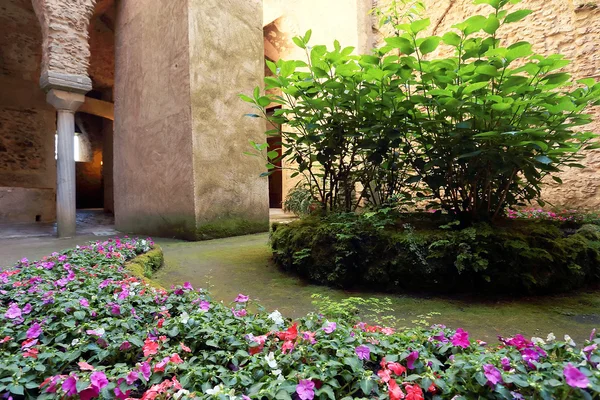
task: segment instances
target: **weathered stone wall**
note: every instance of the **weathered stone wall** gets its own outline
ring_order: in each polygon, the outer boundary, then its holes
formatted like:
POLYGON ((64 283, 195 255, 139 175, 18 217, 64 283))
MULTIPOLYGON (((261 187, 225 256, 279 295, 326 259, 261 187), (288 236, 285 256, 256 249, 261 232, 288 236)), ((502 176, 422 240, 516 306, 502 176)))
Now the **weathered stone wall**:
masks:
MULTIPOLYGON (((23 205, 23 201, 36 201, 37 203, 27 204, 28 209, 22 216, 29 222, 35 221, 35 215, 42 215, 43 220, 54 219, 54 212, 47 212, 54 207, 54 191, 56 179, 54 154, 55 110, 46 103, 45 96, 39 87, 42 36, 38 22, 30 1, 26 0, 4 0, 0 9, 0 88, 0 158, 0 187, 5 187, 5 193, 0 198, 0 209, 8 210, 17 203, 23 205), (11 189, 14 187, 45 189, 27 192, 11 189)), ((5 212, 0 215, 0 223, 5 222, 16 221, 19 207, 10 213, 5 212)))
POLYGON ((194 195, 193 146, 191 130, 189 45, 188 36, 188 4, 186 0, 140 0, 118 2, 115 35, 115 77, 114 196, 116 226, 121 230, 155 235, 194 238, 196 224, 194 195))
MULTIPOLYGON (((512 10, 527 8, 534 12, 522 21, 504 26, 499 32, 502 39, 509 43, 526 40, 533 44, 534 51, 544 54, 560 53, 573 62, 564 69, 572 74, 576 79, 592 77, 600 80, 600 0, 525 0, 513 6, 512 10)), ((600 209, 600 150, 588 151, 584 164, 588 167, 582 170, 574 168, 566 170, 560 175, 564 183, 559 185, 552 181, 543 192, 544 199, 558 207, 565 207, 587 209, 600 209)), ((451 29, 452 25, 462 21, 471 15, 480 14, 487 15, 492 9, 486 5, 473 5, 473 0, 426 0, 427 16, 431 18, 431 26, 428 33, 441 35, 451 29)), ((600 134, 600 108, 589 110, 597 118, 593 123, 584 128, 600 134)), ((448 54, 448 49, 441 47, 437 54, 448 54)), ((389 0, 379 0, 379 5, 383 5, 389 0)))
POLYGON ((263 79, 262 0, 229 1, 215 0, 189 0, 189 27, 190 81, 193 137, 196 210, 199 238, 268 230, 268 195, 267 178, 259 178, 262 168, 261 161, 243 154, 248 148, 250 140, 260 141, 264 130, 262 121, 244 116, 248 112, 247 105, 239 99, 238 94, 251 92, 263 79), (218 232, 222 228, 228 232, 218 232))
POLYGON ((88 28, 90 17, 93 15, 95 0, 79 0, 75 1, 55 0, 32 0, 42 28, 43 38, 42 72, 52 71, 60 73, 81 76, 87 76, 90 53, 88 39, 88 28))

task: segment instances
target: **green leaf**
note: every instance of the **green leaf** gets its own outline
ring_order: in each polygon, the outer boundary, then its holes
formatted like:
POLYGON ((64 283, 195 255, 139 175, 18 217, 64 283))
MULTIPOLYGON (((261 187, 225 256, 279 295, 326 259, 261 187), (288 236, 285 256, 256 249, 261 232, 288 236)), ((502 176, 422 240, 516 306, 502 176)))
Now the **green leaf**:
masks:
POLYGON ((419 48, 422 54, 427 54, 433 52, 438 46, 440 42, 441 38, 436 36, 432 36, 423 40, 419 46, 419 48))
POLYGON ((305 43, 303 42, 302 38, 298 37, 293 37, 292 39, 293 41, 296 45, 297 46, 303 49, 307 48, 306 47, 305 43))
POLYGON ((257 101, 259 106, 263 107, 267 107, 271 102, 269 97, 265 96, 261 96, 263 97, 259 97, 258 101, 257 101))
POLYGON ((500 5, 500 0, 475 0, 474 3, 474 4, 478 5, 479 4, 487 4, 489 5, 495 9, 499 9, 500 5))
POLYGON ((492 104, 491 107, 494 110, 499 111, 503 111, 507 110, 511 108, 511 104, 507 103, 494 103, 496 104, 492 104))
POLYGON ((243 94, 239 94, 238 96, 244 101, 250 103, 255 103, 255 101, 251 98, 250 97, 243 94))
POLYGON ((467 85, 464 89, 463 92, 465 94, 469 94, 477 90, 479 90, 487 86, 488 86, 489 82, 485 81, 486 82, 479 82, 467 85))
POLYGON ((500 25, 500 22, 496 16, 492 14, 488 17, 486 22, 482 29, 488 34, 492 35, 496 32, 500 25))
POLYGON ((386 43, 387 43, 394 48, 400 49, 402 53, 407 55, 412 54, 415 50, 412 44, 408 39, 400 37, 394 37, 390 38, 385 38, 386 43))
POLYGON ((504 23, 509 23, 516 22, 521 20, 527 16, 532 13, 532 10, 524 9, 520 10, 518 10, 507 15, 505 19, 504 18, 504 23))
POLYGON ((370 397, 370 395, 375 385, 374 386, 374 381, 370 379, 362 379, 360 383, 360 387, 363 392, 365 396, 370 397))
POLYGON ((309 29, 305 34, 303 40, 304 43, 308 43, 309 42, 312 35, 312 30, 309 29))
POLYGON ((267 157, 271 160, 272 160, 278 157, 279 155, 278 151, 274 150, 272 150, 267 153, 267 157))
POLYGON ((552 179, 556 182, 560 184, 564 183, 563 182, 562 179, 556 176, 552 176, 552 179))
POLYGON ((412 33, 416 34, 426 29, 430 24, 430 20, 431 19, 427 18, 425 19, 413 21, 410 25, 410 28, 412 33))
POLYGON ((476 73, 489 76, 497 76, 498 72, 497 68, 492 65, 488 64, 485 64, 478 66, 475 70, 476 73))
POLYGON ((442 40, 445 44, 453 46, 458 46, 460 43, 461 39, 459 35, 453 32, 447 32, 442 36, 442 40))
POLYGON ((535 159, 539 162, 546 165, 551 164, 553 161, 549 157, 542 155, 538 156, 536 156, 535 159))
POLYGON ((518 42, 508 47, 507 55, 507 59, 511 61, 520 58, 528 56, 532 54, 531 44, 527 42, 521 41, 523 42, 518 42))

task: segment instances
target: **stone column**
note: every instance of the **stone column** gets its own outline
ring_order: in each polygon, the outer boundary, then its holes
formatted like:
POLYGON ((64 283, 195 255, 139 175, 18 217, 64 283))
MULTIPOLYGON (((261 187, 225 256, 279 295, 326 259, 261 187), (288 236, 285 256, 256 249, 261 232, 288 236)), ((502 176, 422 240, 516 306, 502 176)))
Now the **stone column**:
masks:
POLYGON ((57 112, 57 223, 58 237, 61 238, 74 236, 76 232, 76 194, 75 171, 74 148, 74 113, 84 101, 86 97, 82 94, 55 89, 51 89, 47 94, 47 101, 56 108, 57 112))

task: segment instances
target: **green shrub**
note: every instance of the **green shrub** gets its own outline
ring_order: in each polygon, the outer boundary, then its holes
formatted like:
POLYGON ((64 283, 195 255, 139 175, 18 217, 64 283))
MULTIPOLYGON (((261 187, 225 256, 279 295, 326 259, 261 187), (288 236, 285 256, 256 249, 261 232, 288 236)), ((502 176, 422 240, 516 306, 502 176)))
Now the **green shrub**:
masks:
POLYGON ((336 40, 332 49, 322 45, 309 46, 310 32, 293 40, 306 54, 306 60, 279 60, 276 64, 266 61, 274 76, 265 77, 265 89, 281 93, 262 95, 258 87, 251 96, 240 96, 259 110, 253 117, 263 116, 275 124, 282 124, 283 154, 272 151, 265 154, 266 144, 253 143, 255 154, 264 157, 269 174, 282 157, 297 169, 324 210, 353 211, 364 202, 380 205, 395 197, 411 202, 415 199, 429 199, 429 205, 476 221, 498 219, 508 207, 527 204, 539 199, 544 178, 549 177, 560 183, 557 173, 565 167, 584 167, 576 162, 583 157, 581 150, 596 148, 592 141, 597 135, 580 127, 591 122, 591 116, 584 112, 589 105, 600 104, 600 84, 591 78, 574 81, 568 73, 560 71, 570 62, 557 54, 546 56, 535 54, 529 42, 506 43, 499 39, 502 28, 526 17, 532 11, 508 9, 520 0, 476 0, 490 6, 488 15, 472 15, 441 36, 423 37, 430 23, 430 19, 417 19, 413 7, 404 15, 395 14, 381 20, 392 25, 393 35, 385 39, 386 45, 370 54, 354 55, 352 47, 342 48, 336 40), (433 57, 433 53, 441 44, 455 54, 449 57, 433 57), (266 107, 274 103, 284 106, 272 114, 267 114, 266 107))
POLYGON ((271 237, 274 259, 280 267, 317 283, 346 288, 364 288, 388 291, 482 292, 523 293, 549 293, 569 290, 600 281, 600 237, 595 226, 585 226, 576 232, 561 229, 558 224, 547 221, 511 221, 505 226, 493 226, 483 223, 461 228, 457 221, 442 226, 440 217, 424 215, 420 218, 403 215, 393 224, 382 224, 380 219, 363 215, 341 214, 323 218, 311 217, 282 226, 277 226, 271 237))

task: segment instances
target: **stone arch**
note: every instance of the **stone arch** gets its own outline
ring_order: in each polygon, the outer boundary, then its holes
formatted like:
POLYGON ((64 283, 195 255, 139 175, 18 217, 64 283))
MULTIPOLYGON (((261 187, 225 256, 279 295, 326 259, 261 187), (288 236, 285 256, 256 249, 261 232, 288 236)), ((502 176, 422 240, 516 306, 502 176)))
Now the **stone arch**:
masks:
POLYGON ((93 14, 96 0, 32 0, 33 6, 41 26, 43 41, 42 70, 40 80, 40 85, 44 90, 55 89, 65 90, 71 92, 85 93, 91 90, 91 82, 88 73, 90 54, 88 36, 88 28, 90 19, 93 14))

